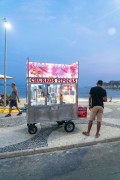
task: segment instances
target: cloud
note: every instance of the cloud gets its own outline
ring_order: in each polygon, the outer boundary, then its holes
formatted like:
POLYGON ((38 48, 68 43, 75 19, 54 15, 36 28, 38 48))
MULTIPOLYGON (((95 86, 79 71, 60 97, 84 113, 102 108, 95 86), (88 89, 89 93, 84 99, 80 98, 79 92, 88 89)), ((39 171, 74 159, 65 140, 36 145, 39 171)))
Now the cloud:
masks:
POLYGON ((108 35, 112 36, 116 34, 117 32, 115 27, 112 27, 108 29, 108 35))
POLYGON ((58 17, 55 16, 53 11, 52 10, 52 6, 50 2, 48 1, 37 0, 31 1, 25 0, 27 1, 23 1, 19 2, 19 5, 17 9, 16 10, 16 14, 19 10, 19 18, 22 18, 28 20, 34 20, 43 22, 47 22, 53 20, 54 20, 58 17))
POLYGON ((106 13, 100 17, 97 18, 93 21, 88 24, 91 25, 99 22, 107 18, 111 15, 119 11, 120 10, 120 6, 116 7, 118 8, 115 8, 112 10, 106 13))
POLYGON ((96 32, 89 28, 81 25, 76 25, 76 31, 77 35, 83 35, 83 34, 87 35, 92 36, 96 35, 96 32))
POLYGON ((80 23, 78 22, 80 21, 74 21, 74 18, 71 16, 67 16, 69 15, 64 14, 61 19, 61 23, 62 27, 67 27, 69 33, 70 30, 74 32, 77 36, 84 36, 82 35, 95 36, 96 34, 96 32, 92 29, 80 23))

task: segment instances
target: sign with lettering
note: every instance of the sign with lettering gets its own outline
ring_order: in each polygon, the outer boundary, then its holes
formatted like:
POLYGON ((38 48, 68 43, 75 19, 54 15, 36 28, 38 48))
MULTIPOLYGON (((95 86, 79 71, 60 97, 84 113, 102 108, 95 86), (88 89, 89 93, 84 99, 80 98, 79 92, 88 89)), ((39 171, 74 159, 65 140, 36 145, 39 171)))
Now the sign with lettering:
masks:
POLYGON ((34 77, 27 78, 29 79, 29 82, 34 83, 49 83, 47 84, 54 83, 77 83, 77 79, 73 78, 40 78, 36 77, 38 78, 34 77))
POLYGON ((69 64, 52 64, 48 63, 32 62, 28 62, 27 66, 28 70, 27 78, 28 77, 33 78, 31 77, 38 78, 48 78, 52 79, 57 78, 78 78, 78 62, 76 62, 72 64, 68 65, 69 64))

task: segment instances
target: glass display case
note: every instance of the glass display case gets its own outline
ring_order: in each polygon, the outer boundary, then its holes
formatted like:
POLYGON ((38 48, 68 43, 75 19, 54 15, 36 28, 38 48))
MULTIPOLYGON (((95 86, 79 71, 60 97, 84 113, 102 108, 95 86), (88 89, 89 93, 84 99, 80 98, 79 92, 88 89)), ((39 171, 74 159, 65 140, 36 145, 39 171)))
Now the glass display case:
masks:
POLYGON ((76 102, 76 84, 63 84, 62 87, 62 100, 64 104, 75 104, 76 102))
POLYGON ((37 106, 42 105, 40 106, 48 105, 48 106, 56 104, 75 104, 76 102, 76 85, 74 84, 43 84, 31 84, 31 106, 37 106))
POLYGON ((45 93, 46 95, 45 90, 45 85, 43 84, 31 84, 31 106, 44 105, 45 105, 45 93))

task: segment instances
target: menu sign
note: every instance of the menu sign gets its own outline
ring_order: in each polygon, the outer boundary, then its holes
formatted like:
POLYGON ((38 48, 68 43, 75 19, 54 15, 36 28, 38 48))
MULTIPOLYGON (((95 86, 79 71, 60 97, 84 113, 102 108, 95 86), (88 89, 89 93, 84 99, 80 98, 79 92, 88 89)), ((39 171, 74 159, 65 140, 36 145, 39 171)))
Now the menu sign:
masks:
POLYGON ((46 78, 78 78, 78 62, 68 65, 69 64, 52 64, 48 63, 32 62, 28 62, 27 66, 28 68, 28 77, 33 78, 31 77, 46 78))

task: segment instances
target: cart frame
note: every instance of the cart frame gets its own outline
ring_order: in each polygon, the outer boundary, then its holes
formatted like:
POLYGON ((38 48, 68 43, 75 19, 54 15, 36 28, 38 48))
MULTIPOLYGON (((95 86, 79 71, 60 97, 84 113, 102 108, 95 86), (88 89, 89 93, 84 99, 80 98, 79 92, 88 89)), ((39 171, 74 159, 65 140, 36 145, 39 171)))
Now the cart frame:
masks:
MULTIPOLYGON (((53 66, 54 64, 33 62, 28 61, 27 64, 27 104, 28 104, 26 113, 27 119, 28 132, 31 134, 35 134, 37 132, 37 128, 36 123, 40 123, 44 121, 51 122, 57 122, 59 126, 60 125, 64 124, 64 128, 66 132, 71 132, 74 130, 75 126, 73 120, 77 119, 78 103, 78 71, 79 63, 77 62, 70 65, 67 65, 63 66, 59 64, 57 64, 59 69, 62 67, 69 68, 67 69, 70 73, 70 68, 74 70, 74 74, 68 74, 63 72, 63 74, 59 76, 54 75, 53 73, 51 77, 49 72, 47 75, 46 71, 44 74, 38 76, 38 75, 34 74, 34 76, 31 72, 31 69, 33 70, 33 66, 35 69, 35 65, 39 68, 44 64, 49 67, 53 66), (38 100, 38 87, 42 86, 44 89, 44 95, 45 96, 40 99, 44 99, 42 105, 38 100), (53 88, 54 90, 52 95, 49 92, 49 96, 48 93, 49 85, 51 89, 53 88), (72 95, 73 101, 72 103, 67 97, 71 97, 72 95), (33 90, 35 91, 34 95, 34 99, 36 100, 33 100, 33 90), (67 95, 63 95, 65 94, 62 92, 68 93, 67 95), (52 101, 50 98, 52 97, 49 97, 53 95, 52 101), (64 96, 66 101, 67 102, 64 102, 64 96), (68 88, 67 91, 63 89, 68 88), (57 100, 55 99, 59 99, 59 103, 57 100), (32 68, 31 68, 31 64, 33 65, 32 68), (67 101, 70 101, 69 104, 67 101), (51 104, 47 104, 50 103, 51 101, 51 104), (73 93, 73 95, 70 94, 73 93), (59 98, 57 96, 58 94, 59 98)), ((45 70, 42 66, 42 70, 41 72, 45 70)))

